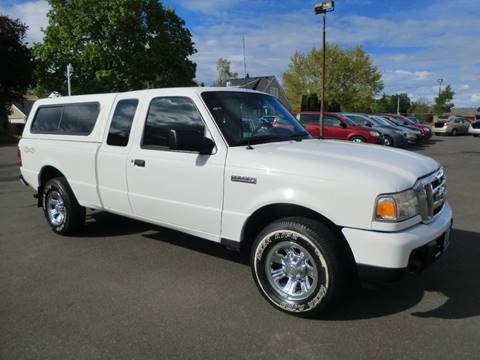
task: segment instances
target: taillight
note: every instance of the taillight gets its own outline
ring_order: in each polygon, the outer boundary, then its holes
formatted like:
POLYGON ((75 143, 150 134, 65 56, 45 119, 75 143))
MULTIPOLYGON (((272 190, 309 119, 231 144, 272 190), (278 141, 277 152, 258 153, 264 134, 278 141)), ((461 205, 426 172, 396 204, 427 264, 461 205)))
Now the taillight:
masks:
POLYGON ((448 127, 448 122, 445 122, 443 126, 443 127, 447 128, 445 127, 448 127))
POLYGON ((19 167, 22 167, 23 165, 22 160, 20 147, 17 147, 17 158, 19 167))

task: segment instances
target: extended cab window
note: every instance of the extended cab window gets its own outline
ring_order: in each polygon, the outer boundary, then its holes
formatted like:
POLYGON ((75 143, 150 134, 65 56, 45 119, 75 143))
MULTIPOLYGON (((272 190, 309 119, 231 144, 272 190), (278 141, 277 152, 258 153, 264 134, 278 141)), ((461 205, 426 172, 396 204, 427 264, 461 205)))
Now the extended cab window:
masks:
POLYGON ((204 132, 205 127, 201 116, 195 105, 191 99, 183 97, 164 97, 153 99, 149 108, 144 131, 143 138, 142 147, 163 147, 168 148, 169 144, 168 142, 170 130, 175 130, 179 131, 183 130, 204 132))
POLYGON ((61 118, 63 110, 63 106, 49 106, 47 107, 39 107, 37 111, 31 127, 31 133, 52 133, 57 132, 61 118))
POLYGON ((120 146, 124 147, 128 144, 130 132, 135 113, 138 105, 138 100, 134 99, 130 99, 126 100, 120 100, 117 105, 112 119, 108 136, 107 140, 107 144, 114 146, 120 146))
POLYGON ((82 135, 89 135, 93 129, 99 113, 99 103, 76 103, 74 104, 63 104, 56 106, 49 106, 39 107, 36 114, 31 127, 31 133, 37 133, 59 134, 82 135))

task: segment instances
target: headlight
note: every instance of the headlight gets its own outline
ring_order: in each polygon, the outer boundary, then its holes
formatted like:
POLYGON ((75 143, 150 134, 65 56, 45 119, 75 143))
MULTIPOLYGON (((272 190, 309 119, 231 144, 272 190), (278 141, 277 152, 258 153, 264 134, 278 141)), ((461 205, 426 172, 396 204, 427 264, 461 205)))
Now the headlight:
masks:
POLYGON ((381 221, 398 222, 411 218, 419 214, 419 206, 418 199, 414 191, 411 189, 398 193, 381 195, 377 198, 375 206, 375 220, 381 221))
POLYGON ((379 137, 380 135, 380 133, 376 131, 370 131, 370 135, 374 137, 379 137))

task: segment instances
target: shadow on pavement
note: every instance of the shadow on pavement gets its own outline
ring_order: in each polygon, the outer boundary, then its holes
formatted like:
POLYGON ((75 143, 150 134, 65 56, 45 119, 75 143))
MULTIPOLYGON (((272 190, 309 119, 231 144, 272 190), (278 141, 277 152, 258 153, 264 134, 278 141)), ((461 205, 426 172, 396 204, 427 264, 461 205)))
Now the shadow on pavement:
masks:
POLYGON ((323 317, 324 320, 352 320, 373 318, 393 314, 407 310, 421 301, 426 291, 440 293, 446 298, 444 303, 436 308, 421 312, 413 312, 411 316, 430 318, 453 319, 462 319, 480 315, 480 282, 478 278, 480 271, 480 234, 456 229, 453 231, 452 244, 448 252, 435 264, 424 272, 416 275, 410 275, 405 279, 399 282, 384 285, 365 287, 358 292, 354 297, 349 299, 329 314, 323 317))
MULTIPOLYGON (((452 236, 452 243, 447 253, 436 263, 422 273, 408 276, 400 282, 378 285, 366 284, 338 306, 331 312, 320 317, 321 320, 341 321, 366 319, 380 317, 405 311, 413 307, 423 299, 425 292, 437 292, 443 294, 446 298, 444 303, 436 308, 421 312, 413 312, 411 316, 430 318, 455 319, 461 319, 480 315, 480 248, 480 234, 462 230, 455 229, 452 236)), ((94 212, 88 216, 86 229, 82 236, 98 237, 103 236, 116 236, 155 231, 141 235, 146 238, 167 243, 193 251, 199 252, 248 266, 249 262, 248 256, 227 249, 222 245, 172 230, 106 213, 100 212, 94 212)))
POLYGON ((421 143, 415 144, 413 144, 406 148, 407 150, 416 151, 425 149, 437 143, 445 141, 442 139, 435 138, 431 138, 426 141, 421 143))

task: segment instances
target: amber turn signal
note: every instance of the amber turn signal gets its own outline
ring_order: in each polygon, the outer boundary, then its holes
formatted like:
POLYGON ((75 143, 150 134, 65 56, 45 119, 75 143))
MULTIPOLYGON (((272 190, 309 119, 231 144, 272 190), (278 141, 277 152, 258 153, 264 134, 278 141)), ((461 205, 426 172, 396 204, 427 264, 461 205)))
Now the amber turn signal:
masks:
POLYGON ((376 208, 376 217, 377 219, 388 220, 395 220, 397 217, 397 209, 395 201, 393 198, 386 197, 378 200, 376 208))

